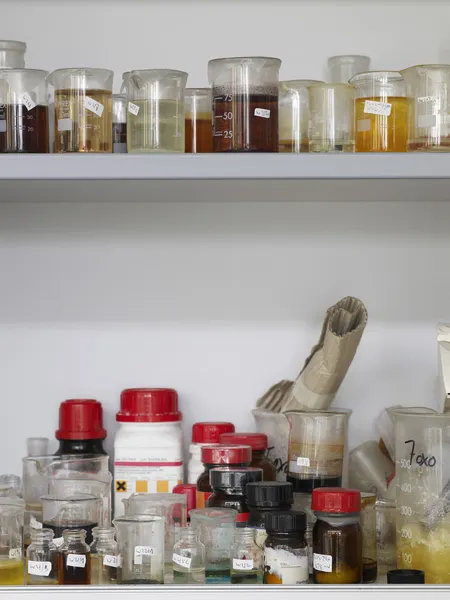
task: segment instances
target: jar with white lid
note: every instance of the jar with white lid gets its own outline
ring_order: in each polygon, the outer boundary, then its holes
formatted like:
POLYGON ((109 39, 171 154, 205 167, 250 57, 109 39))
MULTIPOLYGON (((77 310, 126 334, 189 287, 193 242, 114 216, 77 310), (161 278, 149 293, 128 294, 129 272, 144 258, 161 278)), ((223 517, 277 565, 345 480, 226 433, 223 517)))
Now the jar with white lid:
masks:
POLYGON ((204 467, 201 458, 201 448, 204 446, 211 446, 220 442, 220 435, 224 433, 234 433, 235 427, 231 422, 197 422, 192 427, 192 442, 189 447, 190 455, 188 465, 188 483, 196 484, 198 477, 204 472, 204 467))
POLYGON ((138 388, 121 391, 120 409, 116 416, 119 427, 114 440, 114 462, 115 518, 125 513, 122 501, 135 493, 171 493, 174 487, 183 482, 183 459, 182 414, 178 409, 178 396, 176 390, 161 388, 138 388))

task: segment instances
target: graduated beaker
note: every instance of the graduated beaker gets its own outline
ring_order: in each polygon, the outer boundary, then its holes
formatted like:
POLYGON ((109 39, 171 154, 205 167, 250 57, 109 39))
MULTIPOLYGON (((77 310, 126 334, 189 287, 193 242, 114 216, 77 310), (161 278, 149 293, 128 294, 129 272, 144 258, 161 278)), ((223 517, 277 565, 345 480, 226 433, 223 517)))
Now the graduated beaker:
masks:
POLYGON ((55 535, 54 544, 58 545, 65 529, 76 530, 86 530, 86 544, 92 543, 92 529, 98 526, 99 518, 101 511, 101 499, 91 494, 78 494, 73 496, 68 496, 46 495, 42 496, 43 514, 43 527, 52 529, 55 535))
POLYGON ((55 153, 77 152, 112 153, 112 94, 113 72, 105 69, 77 68, 57 69, 49 75, 48 80, 54 89, 55 129, 55 153))
POLYGON ((323 83, 325 82, 314 80, 291 80, 279 82, 279 152, 287 152, 292 153, 309 152, 309 101, 308 86, 317 83, 323 83))
POLYGON ((210 60, 208 64, 208 74, 209 82, 212 86, 213 110, 213 152, 278 152, 278 89, 281 60, 277 58, 263 57, 237 57, 210 60))
POLYGON ((48 109, 47 86, 46 80, 48 72, 40 70, 28 69, 0 69, 0 152, 9 153, 48 153, 49 149, 48 120, 48 109))
POLYGON ((114 519, 114 524, 117 530, 117 538, 121 560, 121 567, 118 573, 118 584, 164 584, 164 518, 147 515, 125 515, 114 519))
POLYGON ((6 40, 0 40, 0 69, 25 69, 25 55, 27 47, 25 43, 20 41, 6 40))
POLYGON ((338 56, 333 56, 328 59, 329 76, 329 81, 332 83, 348 83, 350 79, 359 73, 369 71, 371 61, 370 57, 362 55, 336 55, 338 56))
POLYGON ((353 411, 345 409, 335 409, 327 411, 289 411, 285 413, 290 425, 288 457, 288 470, 287 481, 292 483, 294 492, 311 493, 314 488, 323 487, 341 487, 347 454, 348 420, 353 411))
POLYGON ((212 153, 212 101, 210 88, 186 88, 185 93, 185 153, 212 153))
POLYGON ((24 513, 24 508, 16 505, 0 503, 0 585, 23 585, 24 581, 23 540, 22 534, 24 513))
POLYGON ((355 89, 352 85, 340 83, 332 84, 323 84, 317 83, 308 87, 311 129, 310 127, 310 152, 330 152, 334 153, 349 152, 354 152, 355 146, 354 102, 355 98, 355 89))
POLYGON ((125 88, 128 102, 127 129, 127 137, 128 153, 161 153, 168 152, 173 153, 184 152, 185 146, 185 132, 184 93, 188 74, 182 71, 167 69, 150 69, 148 70, 136 70, 123 73, 123 84, 125 88))

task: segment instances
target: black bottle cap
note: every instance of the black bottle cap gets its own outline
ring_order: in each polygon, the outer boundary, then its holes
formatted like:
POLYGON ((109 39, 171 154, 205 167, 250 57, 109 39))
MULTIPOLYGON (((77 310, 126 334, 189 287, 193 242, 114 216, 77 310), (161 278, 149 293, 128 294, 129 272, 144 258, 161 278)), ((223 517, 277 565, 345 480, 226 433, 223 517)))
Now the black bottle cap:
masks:
POLYGON ((420 570, 410 569, 395 569, 387 572, 387 584, 425 584, 425 577, 424 572, 420 570))
POLYGON ((210 484, 212 488, 245 488, 248 483, 253 482, 262 481, 263 475, 263 470, 259 468, 228 468, 218 467, 210 470, 209 474, 210 480, 210 484))
POLYGON ((294 533, 304 531, 306 531, 307 525, 307 521, 306 514, 301 511, 278 511, 280 512, 267 513, 265 516, 265 527, 268 534, 275 533, 294 533))
POLYGON ((287 482, 257 482, 255 483, 249 483, 246 488, 247 500, 249 506, 255 506, 261 508, 271 508, 282 507, 286 509, 290 508, 293 502, 293 495, 292 484, 287 482))

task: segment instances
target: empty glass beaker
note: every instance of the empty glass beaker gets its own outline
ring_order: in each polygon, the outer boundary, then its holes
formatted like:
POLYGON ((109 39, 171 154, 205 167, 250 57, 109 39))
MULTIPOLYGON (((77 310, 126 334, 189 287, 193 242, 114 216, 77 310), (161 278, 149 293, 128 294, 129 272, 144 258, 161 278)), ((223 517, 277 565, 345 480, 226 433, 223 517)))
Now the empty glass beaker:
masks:
POLYGON ((53 542, 54 532, 49 529, 44 528, 38 530, 34 529, 31 534, 31 543, 26 552, 26 585, 58 585, 58 573, 57 550, 56 546, 53 542))
POLYGON ((283 413, 275 413, 261 409, 253 409, 252 414, 256 423, 256 431, 266 434, 268 438, 268 443, 267 456, 275 464, 277 473, 276 478, 277 481, 286 481, 286 477, 288 465, 289 422, 283 413))
POLYGON ((54 89, 55 129, 55 153, 77 152, 112 153, 112 94, 113 72, 105 69, 75 68, 58 69, 49 75, 48 80, 54 89))
POLYGON ((173 549, 172 562, 173 560, 173 582, 176 584, 205 584, 205 570, 206 552, 205 545, 199 540, 200 534, 196 529, 189 527, 180 529, 178 533, 178 540, 173 549))
POLYGON ((121 560, 121 567, 118 574, 118 584, 164 584, 164 518, 147 515, 125 515, 115 519, 114 524, 117 530, 117 538, 121 560))
POLYGON ((187 88, 185 91, 185 153, 212 153, 212 101, 210 88, 187 88))
POLYGON ((209 82, 212 86, 213 106, 213 152, 278 152, 278 101, 279 69, 282 61, 277 58, 259 57, 239 57, 209 60, 208 71, 209 82))
POLYGON ((371 57, 360 55, 339 55, 337 56, 333 56, 328 59, 329 77, 329 81, 332 83, 348 83, 350 79, 359 73, 368 71, 370 67, 371 57))
POLYGON ((114 94, 112 98, 112 125, 113 131, 112 133, 113 153, 127 153, 127 100, 125 94, 114 94))
POLYGON ((128 102, 127 131, 128 153, 161 153, 166 152, 173 153, 184 152, 185 146, 185 132, 184 93, 188 74, 182 71, 166 69, 131 70, 123 74, 123 84, 125 88, 128 102))
POLYGON ((450 65, 437 65, 431 64, 413 66, 401 71, 406 85, 406 94, 411 103, 409 126, 408 151, 450 151, 450 65))
POLYGON ((292 153, 309 152, 309 101, 308 86, 317 83, 323 83, 325 82, 314 80, 291 80, 279 82, 279 152, 287 152, 292 153))
POLYGON ((101 509, 101 501, 98 497, 88 494, 78 494, 74 496, 66 496, 46 495, 42 496, 43 512, 43 526, 52 529, 55 535, 54 542, 58 545, 65 529, 78 530, 84 529, 86 533, 86 544, 92 543, 92 532, 93 528, 98 526, 99 516, 101 509))
POLYGON ((348 420, 353 411, 345 409, 335 409, 327 411, 289 411, 285 413, 290 425, 289 444, 289 462, 287 480, 292 483, 294 492, 305 493, 311 493, 313 489, 321 487, 341 487, 344 469, 344 461, 347 457, 348 420))
POLYGON ((30 69, 0 69, 0 152, 9 153, 49 153, 48 118, 48 103, 46 78, 48 74, 46 71, 30 69))
POLYGON ((354 109, 355 87, 348 84, 314 84, 308 87, 311 126, 310 135, 310 152, 331 152, 335 153, 348 152, 354 152, 355 147, 354 124, 354 109))
POLYGON ((0 503, 0 585, 23 585, 24 581, 23 540, 22 534, 24 511, 23 506, 0 503))

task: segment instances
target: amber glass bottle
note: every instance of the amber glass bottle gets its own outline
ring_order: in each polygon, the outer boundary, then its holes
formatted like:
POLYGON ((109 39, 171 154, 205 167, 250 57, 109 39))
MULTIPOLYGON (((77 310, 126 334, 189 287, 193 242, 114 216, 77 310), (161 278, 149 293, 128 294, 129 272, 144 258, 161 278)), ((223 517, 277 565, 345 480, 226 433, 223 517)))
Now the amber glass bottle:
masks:
POLYGON ((213 492, 206 502, 207 508, 231 508, 237 510, 236 523, 236 527, 246 527, 247 522, 250 514, 246 499, 246 485, 252 482, 262 481, 263 475, 262 469, 248 467, 239 469, 219 468, 215 468, 210 471, 210 481, 213 492))

